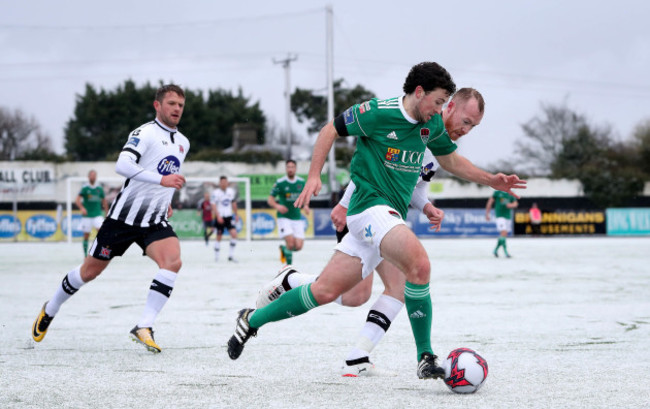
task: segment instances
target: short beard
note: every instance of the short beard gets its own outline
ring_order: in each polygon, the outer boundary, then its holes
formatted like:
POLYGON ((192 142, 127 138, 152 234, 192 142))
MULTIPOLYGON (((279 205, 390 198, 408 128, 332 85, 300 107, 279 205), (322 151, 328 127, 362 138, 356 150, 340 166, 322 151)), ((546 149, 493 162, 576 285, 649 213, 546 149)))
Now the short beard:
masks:
POLYGON ((424 119, 419 110, 416 109, 415 113, 414 114, 414 118, 417 122, 421 123, 425 123, 424 119))

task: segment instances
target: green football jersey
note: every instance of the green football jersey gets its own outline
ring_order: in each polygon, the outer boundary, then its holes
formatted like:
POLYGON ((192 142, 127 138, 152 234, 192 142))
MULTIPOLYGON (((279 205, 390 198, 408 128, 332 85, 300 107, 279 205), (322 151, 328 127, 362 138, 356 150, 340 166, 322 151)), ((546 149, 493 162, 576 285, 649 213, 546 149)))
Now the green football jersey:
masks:
POLYGON ((356 186, 348 208, 348 215, 358 214, 373 206, 386 205, 396 209, 405 220, 409 203, 420 173, 425 149, 429 148, 434 155, 439 156, 453 153, 457 147, 447 134, 441 115, 434 115, 427 123, 421 123, 408 116, 402 104, 403 97, 382 100, 375 99, 355 105, 344 112, 342 116, 348 135, 357 136, 357 145, 351 163, 351 178, 356 186))
POLYGON ((495 191, 492 196, 494 200, 495 217, 500 218, 512 219, 512 209, 508 208, 507 204, 514 202, 516 198, 505 192, 501 191, 495 191))
POLYGON ((87 215, 84 217, 94 217, 103 215, 102 202, 105 197, 104 191, 102 187, 98 185, 94 186, 88 185, 90 184, 85 184, 80 190, 79 194, 82 198, 82 202, 83 206, 87 211, 87 215))
POLYGON ((277 218, 287 218, 293 220, 301 220, 301 215, 300 208, 294 207, 294 203, 304 188, 305 182, 301 177, 296 176, 292 182, 285 176, 276 181, 272 188, 270 195, 276 198, 277 202, 287 207, 288 211, 286 214, 277 213, 277 218))

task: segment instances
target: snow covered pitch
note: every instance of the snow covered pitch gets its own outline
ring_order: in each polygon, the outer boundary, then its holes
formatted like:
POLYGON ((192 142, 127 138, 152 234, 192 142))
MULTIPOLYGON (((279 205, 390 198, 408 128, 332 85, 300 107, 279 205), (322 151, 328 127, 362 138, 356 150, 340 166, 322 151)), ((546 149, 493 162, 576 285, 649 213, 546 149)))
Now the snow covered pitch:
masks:
MULTIPOLYGON (((160 408, 407 408, 648 408, 650 399, 650 238, 519 238, 507 240, 512 259, 494 258, 491 253, 497 239, 436 239, 423 241, 432 259, 433 348, 443 358, 456 347, 469 347, 480 353, 489 363, 489 376, 480 391, 472 395, 454 395, 441 381, 417 380, 415 349, 406 314, 403 310, 371 357, 386 376, 371 378, 342 378, 338 371, 364 321, 371 302, 360 308, 346 308, 335 304, 318 308, 300 317, 264 326, 236 362, 229 359, 224 347, 234 328, 236 313, 242 307, 253 307, 258 288, 273 277, 279 267, 278 241, 240 242, 237 249, 238 264, 214 262, 212 251, 201 242, 182 242, 183 267, 171 297, 153 329, 163 353, 154 355, 129 340, 128 333, 140 315, 156 267, 135 245, 122 257, 116 259, 96 281, 85 286, 62 307, 41 344, 31 342, 31 326, 44 301, 51 296, 67 271, 81 262, 82 252, 80 243, 0 244, 0 408, 124 408, 131 407, 160 408)), ((310 241, 294 256, 295 266, 305 272, 319 272, 332 253, 333 241, 310 241)), ((381 290, 380 280, 376 280, 372 300, 381 290)))

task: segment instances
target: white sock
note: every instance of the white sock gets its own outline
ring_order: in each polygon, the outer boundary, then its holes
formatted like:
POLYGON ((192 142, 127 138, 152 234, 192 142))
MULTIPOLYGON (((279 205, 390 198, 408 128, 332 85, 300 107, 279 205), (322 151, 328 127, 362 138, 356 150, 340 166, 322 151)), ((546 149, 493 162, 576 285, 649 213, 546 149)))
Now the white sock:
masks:
POLYGON ((235 248, 237 244, 237 240, 235 239, 231 239, 230 241, 230 245, 229 256, 231 259, 234 255, 235 248))
POLYGON ((62 304, 70 298, 79 288, 85 284, 81 278, 80 271, 81 264, 67 274, 53 296, 48 302, 45 309, 46 314, 50 316, 55 316, 58 312, 62 304))
MULTIPOLYGON (((297 273, 290 274, 287 279, 289 284, 292 289, 302 285, 310 284, 316 281, 318 275, 308 274, 296 272, 297 273)), ((342 294, 333 301, 342 306, 342 294)))
POLYGON ((220 252, 220 243, 219 241, 215 241, 214 247, 215 255, 215 259, 218 260, 220 252))
POLYGON ((153 280, 148 294, 144 312, 138 324, 140 328, 152 327, 154 321, 169 298, 173 289, 177 274, 169 270, 160 269, 153 280))
POLYGON ((288 282, 292 289, 306 284, 310 284, 316 281, 317 275, 308 274, 297 272, 290 274, 287 278, 288 282))
POLYGON ((370 309, 366 322, 359 335, 355 346, 348 355, 347 360, 353 360, 368 356, 383 337, 390 326, 390 325, 405 304, 388 295, 382 294, 370 309))

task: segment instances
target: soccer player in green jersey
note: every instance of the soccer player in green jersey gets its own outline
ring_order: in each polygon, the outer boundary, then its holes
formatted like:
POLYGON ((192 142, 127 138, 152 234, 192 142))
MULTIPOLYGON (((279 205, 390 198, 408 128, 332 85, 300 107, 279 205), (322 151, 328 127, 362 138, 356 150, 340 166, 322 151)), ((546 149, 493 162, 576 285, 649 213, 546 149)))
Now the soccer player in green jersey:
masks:
MULTIPOLYGON (((385 259, 375 269, 384 284, 384 290, 371 307, 364 325, 346 359, 341 374, 345 377, 371 376, 381 374, 370 360, 370 354, 383 337, 404 306, 405 275, 385 259)), ((472 88, 462 88, 457 91, 441 114, 447 132, 454 143, 479 125, 483 117, 485 102, 481 93, 472 88)), ((435 208, 426 195, 430 181, 440 166, 429 150, 426 150, 419 179, 409 205, 419 210, 430 220, 432 231, 439 231, 444 212, 438 209, 441 215, 439 220, 435 218, 435 208)), ((266 284, 260 291, 256 304, 258 309, 268 304, 290 289, 314 282, 318 277, 314 274, 307 274, 300 272, 293 266, 285 266, 272 281, 266 284)), ((373 274, 370 274, 358 284, 334 301, 340 304, 351 307, 361 306, 369 300, 372 292, 373 274)), ((346 220, 347 206, 355 186, 352 182, 346 190, 343 198, 334 208, 331 213, 331 219, 338 232, 347 230, 346 220)), ((344 236, 337 233, 337 239, 344 236)))
MULTIPOLYGON (((267 201, 270 207, 274 208, 277 212, 278 229, 280 237, 285 240, 285 245, 280 245, 280 256, 282 264, 291 264, 293 252, 301 250, 303 248, 305 233, 305 224, 301 217, 301 209, 294 206, 294 203, 302 191, 305 183, 304 179, 296 175, 297 166, 294 160, 290 159, 285 162, 286 175, 278 179, 273 186, 267 201)), ((304 207, 305 214, 309 214, 309 207, 304 207)))
POLYGON ((486 220, 490 221, 490 212, 493 205, 494 205, 497 230, 499 231, 499 237, 497 243, 497 245, 493 251, 494 256, 498 258, 498 250, 501 246, 507 259, 511 257, 507 250, 506 239, 511 229, 512 209, 518 208, 518 202, 514 196, 502 191, 495 191, 486 204, 486 220))
POLYGON ((82 214, 81 229, 83 232, 83 246, 84 256, 88 251, 88 241, 90 233, 93 228, 97 230, 100 228, 103 222, 103 216, 104 212, 108 211, 108 206, 102 186, 96 184, 97 174, 95 170, 90 170, 88 174, 88 183, 83 185, 76 199, 76 204, 82 214))
POLYGON ((526 187, 524 182, 515 175, 493 174, 480 170, 455 152, 456 147, 445 130, 440 114, 443 106, 457 89, 449 73, 436 62, 425 62, 412 67, 403 86, 405 96, 384 100, 375 99, 353 106, 324 126, 319 135, 315 145, 307 182, 295 205, 301 207, 321 191, 320 173, 336 136, 358 135, 356 150, 351 165, 351 175, 356 187, 348 208, 347 220, 349 232, 337 246, 334 254, 316 282, 298 287, 286 292, 275 301, 258 310, 244 309, 239 312, 235 333, 228 342, 228 352, 231 359, 237 359, 243 350, 244 344, 263 325, 302 314, 316 307, 333 301, 369 275, 382 260, 387 260, 406 276, 404 298, 416 344, 418 365, 417 374, 419 378, 444 378, 444 370, 438 366, 431 344, 432 305, 429 292, 430 266, 428 255, 416 236, 405 224, 406 210, 419 176, 425 149, 430 149, 444 169, 466 179, 509 192, 514 188, 526 187))

